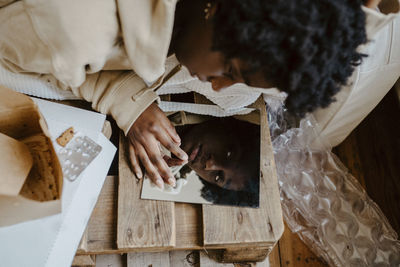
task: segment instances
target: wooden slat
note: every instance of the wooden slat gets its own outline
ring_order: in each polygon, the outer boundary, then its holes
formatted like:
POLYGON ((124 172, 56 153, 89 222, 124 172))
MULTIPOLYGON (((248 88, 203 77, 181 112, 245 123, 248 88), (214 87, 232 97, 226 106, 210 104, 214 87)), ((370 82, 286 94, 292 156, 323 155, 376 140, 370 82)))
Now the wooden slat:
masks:
POLYGON ((220 263, 216 261, 211 257, 211 259, 204 251, 200 251, 200 267, 268 267, 270 266, 267 258, 263 261, 261 262, 257 262, 237 263, 220 263))
POLYGON ((182 203, 175 203, 175 212, 176 234, 176 244, 175 249, 188 249, 186 250, 200 249, 203 247, 202 214, 201 205, 190 204, 182 203))
POLYGON ((236 248, 229 248, 217 251, 217 258, 219 262, 230 263, 256 262, 261 262, 265 260, 271 251, 271 247, 238 247, 236 248))
POLYGON ((117 237, 117 246, 121 249, 130 249, 132 250, 139 249, 143 250, 148 249, 167 249, 175 246, 175 232, 174 209, 174 202, 147 200, 141 200, 140 196, 142 180, 138 180, 131 170, 128 164, 127 147, 127 142, 122 133, 120 137, 119 158, 119 175, 118 198, 117 237))
POLYGON ((200 262, 199 256, 199 252, 197 251, 183 250, 185 251, 172 251, 169 253, 170 261, 170 266, 173 267, 199 267, 200 265, 199 260, 200 262))
POLYGON ((122 254, 108 254, 106 255, 97 255, 96 258, 96 267, 126 267, 127 265, 126 254, 120 255, 122 254))
POLYGON ((149 252, 145 253, 128 253, 127 258, 127 267, 145 267, 149 266, 154 267, 173 267, 170 265, 169 252, 157 252, 153 253, 149 252))
MULTIPOLYGON (((117 177, 113 176, 108 176, 104 184, 101 193, 85 232, 87 236, 85 244, 86 248, 77 250, 77 254, 94 254, 115 253, 127 251, 130 249, 122 249, 118 250, 116 246, 117 208, 117 177)), ((175 218, 176 232, 176 246, 173 248, 178 250, 187 249, 202 249, 202 224, 201 205, 195 205, 183 203, 176 203, 175 208, 176 220, 175 218)))
POLYGON ((81 253, 81 254, 86 252, 87 250, 88 233, 88 232, 87 228, 86 228, 83 234, 80 242, 78 246, 77 252, 78 254, 81 253))
MULTIPOLYGON (((280 246, 279 240, 278 244, 275 245, 268 257, 269 257, 269 263, 271 267, 278 267, 285 266, 281 264, 280 253, 280 246)), ((287 227, 285 230, 286 231, 287 227)))
MULTIPOLYGON (((303 266, 322 267, 322 266, 326 267, 329 266, 324 263, 301 241, 297 235, 290 232, 287 226, 279 242, 279 249, 281 260, 282 266, 289 267, 293 266, 294 267, 303 266)), ((271 267, 276 267, 272 265, 271 265, 271 267)))
POLYGON ((117 197, 116 193, 117 187, 117 176, 108 176, 106 179, 96 205, 89 221, 87 229, 87 242, 86 253, 104 253, 111 252, 116 250, 116 224, 117 202, 117 197))
POLYGON ((261 172, 260 179, 260 207, 257 209, 249 208, 227 207, 208 205, 203 205, 203 219, 204 245, 208 247, 249 246, 260 245, 272 247, 279 239, 283 232, 283 224, 275 163, 272 149, 267 120, 265 105, 261 98, 257 102, 257 107, 260 108, 261 120, 261 149, 260 156, 261 160, 260 167, 261 172))
POLYGON ((233 264, 229 264, 219 263, 217 262, 213 259, 208 256, 205 252, 201 251, 200 252, 200 267, 233 267, 233 264))
POLYGON ((96 264, 96 256, 94 255, 76 255, 74 258, 72 265, 73 266, 79 267, 82 266, 95 266, 96 264))

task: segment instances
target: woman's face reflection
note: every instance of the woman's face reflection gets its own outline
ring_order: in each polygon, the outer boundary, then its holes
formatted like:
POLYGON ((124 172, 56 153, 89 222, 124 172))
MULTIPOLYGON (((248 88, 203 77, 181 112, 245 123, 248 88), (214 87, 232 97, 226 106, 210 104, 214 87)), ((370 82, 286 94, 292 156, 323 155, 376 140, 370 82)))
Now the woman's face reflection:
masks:
POLYGON ((203 123, 192 126, 182 137, 182 149, 189 154, 188 166, 194 170, 199 176, 208 182, 230 190, 246 190, 246 185, 250 179, 258 179, 259 167, 259 126, 233 119, 214 119, 203 123))

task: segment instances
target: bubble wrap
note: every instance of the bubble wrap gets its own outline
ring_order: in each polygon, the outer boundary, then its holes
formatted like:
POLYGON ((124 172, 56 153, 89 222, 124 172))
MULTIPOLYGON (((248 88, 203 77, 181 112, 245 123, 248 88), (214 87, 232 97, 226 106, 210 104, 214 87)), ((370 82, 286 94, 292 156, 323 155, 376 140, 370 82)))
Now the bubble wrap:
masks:
POLYGON ((380 209, 370 198, 358 182, 326 145, 320 147, 327 147, 322 151, 312 150, 308 145, 319 140, 315 128, 316 123, 311 115, 300 121, 300 125, 293 127, 294 120, 287 117, 282 105, 273 109, 269 108, 269 120, 279 181, 282 206, 284 219, 291 231, 296 233, 314 253, 320 256, 331 266, 400 266, 400 242, 395 232, 380 209))

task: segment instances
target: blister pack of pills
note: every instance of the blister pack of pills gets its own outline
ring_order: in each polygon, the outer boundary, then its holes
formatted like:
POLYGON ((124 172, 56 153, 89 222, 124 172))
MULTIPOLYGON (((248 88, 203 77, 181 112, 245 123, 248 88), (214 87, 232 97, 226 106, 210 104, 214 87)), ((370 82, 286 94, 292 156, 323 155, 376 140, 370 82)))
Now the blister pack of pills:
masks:
POLYGON ((72 181, 76 180, 79 176, 85 169, 101 151, 103 148, 87 136, 76 136, 64 147, 58 151, 59 158, 62 168, 64 176, 69 180, 72 181))

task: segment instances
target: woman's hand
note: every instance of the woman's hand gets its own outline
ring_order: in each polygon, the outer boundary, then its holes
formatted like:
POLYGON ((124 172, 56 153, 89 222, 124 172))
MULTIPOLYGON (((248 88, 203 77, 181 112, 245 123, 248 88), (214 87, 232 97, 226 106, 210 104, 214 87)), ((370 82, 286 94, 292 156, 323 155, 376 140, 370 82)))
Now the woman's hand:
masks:
POLYGON ((188 158, 187 154, 179 147, 181 141, 174 127, 165 115, 160 109, 156 103, 153 103, 139 116, 128 132, 130 160, 134 171, 138 178, 142 178, 143 174, 140 166, 140 162, 146 170, 148 176, 158 187, 163 188, 165 181, 172 186, 175 186, 175 179, 170 169, 164 159, 160 149, 159 143, 180 159, 182 164, 186 162, 188 158))

